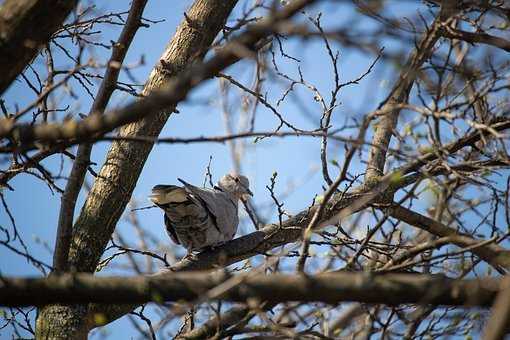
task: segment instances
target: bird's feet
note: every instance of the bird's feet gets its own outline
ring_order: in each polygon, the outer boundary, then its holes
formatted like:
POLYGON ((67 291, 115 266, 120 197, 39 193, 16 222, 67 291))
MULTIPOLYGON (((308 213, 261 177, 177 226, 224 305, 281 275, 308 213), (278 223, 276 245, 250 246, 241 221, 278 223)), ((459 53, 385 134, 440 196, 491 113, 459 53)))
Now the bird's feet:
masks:
POLYGON ((197 253, 197 254, 199 253, 211 251, 215 251, 220 247, 227 243, 226 241, 222 241, 222 242, 217 243, 213 245, 206 246, 196 250, 193 251, 197 253))

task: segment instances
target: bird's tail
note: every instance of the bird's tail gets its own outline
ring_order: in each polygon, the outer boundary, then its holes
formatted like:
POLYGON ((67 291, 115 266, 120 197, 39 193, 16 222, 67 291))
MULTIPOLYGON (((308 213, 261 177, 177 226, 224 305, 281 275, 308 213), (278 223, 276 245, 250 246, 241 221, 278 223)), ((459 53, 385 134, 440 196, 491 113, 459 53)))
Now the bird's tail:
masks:
POLYGON ((188 196, 184 188, 179 187, 174 185, 157 185, 153 187, 151 195, 149 195, 149 200, 155 204, 160 206, 172 203, 180 203, 184 202, 188 200, 188 196))

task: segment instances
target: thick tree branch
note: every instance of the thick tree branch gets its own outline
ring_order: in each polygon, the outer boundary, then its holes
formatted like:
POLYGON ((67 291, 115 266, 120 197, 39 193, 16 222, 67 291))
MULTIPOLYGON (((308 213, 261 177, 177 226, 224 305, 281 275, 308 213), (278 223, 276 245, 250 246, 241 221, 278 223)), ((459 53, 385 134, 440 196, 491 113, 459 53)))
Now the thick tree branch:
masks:
POLYGON ((492 311, 492 315, 485 328, 483 339, 486 340, 495 340, 504 339, 506 334, 510 328, 510 277, 506 276, 500 283, 500 289, 493 306, 492 311))
POLYGON ((0 9, 0 75, 0 93, 1 95, 23 70, 28 63, 36 56, 41 46, 48 42, 51 36, 62 24, 71 11, 76 7, 78 0, 6 0, 0 9))
POLYGON ((428 59, 434 46, 439 38, 438 30, 444 20, 443 15, 444 10, 433 23, 431 28, 427 30, 418 45, 412 53, 395 82, 396 82, 390 94, 379 110, 386 112, 377 124, 372 141, 373 146, 370 150, 365 177, 366 182, 375 181, 384 174, 384 168, 386 161, 386 154, 393 132, 397 125, 399 114, 401 110, 399 105, 407 103, 409 94, 413 86, 415 80, 423 63, 428 59))
POLYGON ((353 301, 394 305, 406 303, 444 305, 479 306, 487 307, 491 305, 500 287, 500 279, 457 280, 435 275, 395 274, 377 274, 342 272, 321 274, 313 276, 306 275, 262 274, 241 274, 235 279, 240 283, 218 294, 209 295, 209 291, 232 277, 228 273, 191 272, 193 273, 173 273, 160 277, 97 277, 90 274, 66 274, 44 278, 25 279, 3 278, 0 282, 0 304, 7 306, 24 306, 54 303, 63 303, 70 304, 91 302, 104 303, 136 303, 172 301, 192 301, 205 296, 211 299, 244 302, 250 299, 275 303, 290 301, 319 302, 334 304, 345 301, 353 301))
MULTIPOLYGON (((432 219, 399 205, 394 205, 387 209, 389 215, 410 225, 426 231, 440 237, 455 236, 452 240, 453 243, 460 247, 467 247, 482 243, 484 240, 478 240, 468 235, 461 234, 456 230, 432 219)), ((503 267, 509 270, 510 268, 510 251, 496 244, 491 243, 478 247, 473 248, 471 252, 496 268, 503 267)))
POLYGON ((506 51, 510 53, 510 41, 499 37, 490 35, 485 33, 479 33, 469 32, 452 28, 452 27, 445 26, 440 30, 440 34, 445 37, 453 39, 461 40, 472 44, 476 43, 480 43, 497 47, 506 51))

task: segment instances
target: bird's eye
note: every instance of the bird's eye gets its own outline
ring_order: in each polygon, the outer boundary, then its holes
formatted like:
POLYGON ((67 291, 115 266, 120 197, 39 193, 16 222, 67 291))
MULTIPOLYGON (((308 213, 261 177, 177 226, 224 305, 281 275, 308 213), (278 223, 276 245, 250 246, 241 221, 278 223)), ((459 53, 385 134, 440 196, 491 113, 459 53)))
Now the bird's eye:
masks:
POLYGON ((239 182, 239 178, 235 177, 237 178, 234 178, 235 182, 239 182))

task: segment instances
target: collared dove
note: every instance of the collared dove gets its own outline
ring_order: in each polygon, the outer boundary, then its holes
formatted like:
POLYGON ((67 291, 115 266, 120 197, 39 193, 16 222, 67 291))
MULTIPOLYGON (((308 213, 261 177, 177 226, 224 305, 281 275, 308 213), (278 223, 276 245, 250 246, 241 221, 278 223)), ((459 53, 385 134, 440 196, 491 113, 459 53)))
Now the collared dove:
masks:
POLYGON ((152 189, 152 193, 149 198, 154 204, 164 210, 164 222, 169 236, 175 243, 180 244, 187 248, 188 252, 218 245, 230 240, 235 236, 239 224, 238 211, 238 200, 252 194, 249 188, 249 180, 244 176, 232 174, 227 174, 221 178, 216 186, 212 189, 196 187, 178 178, 184 187, 172 185, 157 185, 152 189))

